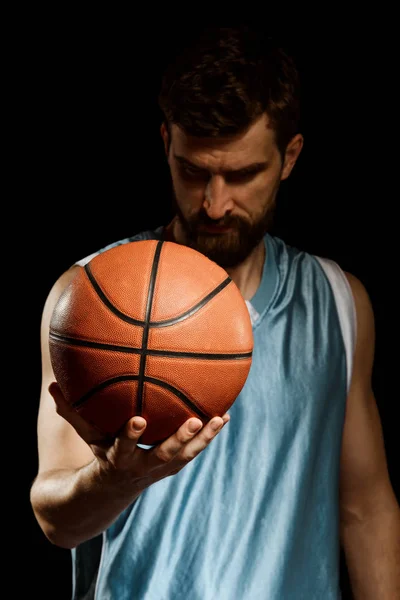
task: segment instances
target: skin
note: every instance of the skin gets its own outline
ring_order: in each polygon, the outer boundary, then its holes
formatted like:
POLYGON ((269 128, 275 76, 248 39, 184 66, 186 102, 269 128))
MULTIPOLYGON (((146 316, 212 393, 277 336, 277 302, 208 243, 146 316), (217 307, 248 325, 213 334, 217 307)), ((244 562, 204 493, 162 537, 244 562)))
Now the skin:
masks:
POLYGON ((244 132, 232 138, 205 139, 189 136, 176 125, 171 126, 171 139, 164 124, 160 128, 170 169, 177 216, 173 224, 173 234, 177 242, 192 246, 225 268, 240 290, 245 299, 250 299, 259 285, 264 259, 264 245, 261 239, 270 226, 281 181, 288 178, 303 147, 303 138, 299 133, 290 140, 283 160, 275 143, 275 133, 268 125, 268 118, 264 114, 244 132), (216 231, 216 225, 223 228, 216 231), (212 225, 212 231, 207 230, 212 225))
POLYGON ((37 475, 31 487, 30 500, 35 517, 49 541, 62 548, 72 548, 103 531, 150 485, 178 472, 210 443, 229 419, 229 415, 213 418, 205 425, 197 418, 188 419, 175 433, 162 443, 150 449, 140 449, 137 445, 146 427, 146 420, 138 416, 130 419, 117 437, 111 442, 99 436, 98 431, 85 422, 66 402, 56 382, 51 365, 48 343, 49 327, 52 311, 61 292, 74 275, 77 267, 73 267, 61 276, 50 292, 44 307, 41 328, 42 382, 37 424, 39 465, 37 475))
MULTIPOLYGON (((245 299, 251 299, 258 287, 265 258, 262 236, 268 229, 280 183, 290 175, 303 146, 303 136, 297 135, 290 141, 282 160, 275 143, 274 132, 268 125, 268 119, 265 114, 243 134, 232 139, 205 140, 191 137, 176 126, 170 127, 171 137, 165 125, 160 128, 171 173, 177 215, 173 223, 173 233, 177 242, 190 245, 209 256, 226 269, 239 288, 245 299), (240 169, 255 162, 267 165, 251 175, 231 174, 230 169, 240 169), (228 229, 206 229, 211 223, 225 225, 228 229), (247 242, 240 248, 243 236, 247 242)), ((339 497, 340 517, 340 534, 355 600, 372 600, 400 597, 400 509, 389 476, 380 417, 372 385, 372 375, 375 345, 375 329, 373 309, 366 288, 352 273, 344 272, 353 294, 357 318, 357 336, 351 384, 347 400, 341 452, 339 497)))
MULTIPOLYGON (((144 418, 132 418, 113 444, 107 443, 66 404, 56 384, 50 363, 47 339, 50 315, 58 296, 73 274, 73 268, 56 282, 45 305, 42 323, 42 387, 38 421, 39 472, 31 491, 31 501, 37 520, 50 541, 64 547, 72 547, 105 529, 149 485, 180 470, 209 444, 217 434, 211 425, 221 426, 229 421, 229 415, 215 418, 196 433, 189 430, 191 424, 202 425, 198 419, 191 419, 166 441, 150 450, 139 449, 136 444, 145 427, 144 418), (134 424, 141 424, 143 429, 135 433, 134 424)), ((268 127, 268 117, 264 115, 235 138, 212 140, 191 137, 174 125, 170 127, 171 137, 163 124, 161 134, 170 170, 177 214, 171 225, 174 238, 178 243, 187 244, 205 253, 226 269, 246 299, 251 299, 258 287, 265 258, 262 235, 269 228, 280 184, 292 172, 303 146, 303 136, 297 135, 290 141, 283 158, 278 151, 273 130, 268 127), (243 173, 242 169, 257 162, 258 166, 252 173, 243 173)), ((381 423, 372 387, 372 373, 375 337, 373 309, 365 287, 353 274, 345 273, 354 296, 357 317, 357 337, 351 386, 348 396, 342 443, 340 478, 340 530, 355 599, 394 598, 400 588, 399 563, 400 511, 388 474, 381 423)))
MULTIPOLYGON (((54 285, 45 303, 41 328, 42 384, 38 418, 38 440, 39 470, 31 489, 31 504, 38 523, 49 540, 60 547, 71 548, 101 532, 112 523, 123 510, 148 487, 159 480, 177 473, 207 447, 229 419, 229 414, 213 418, 204 427, 199 419, 190 419, 172 436, 150 450, 139 448, 137 444, 146 426, 145 419, 138 417, 131 419, 113 443, 99 438, 99 434, 68 406, 56 383, 50 360, 48 342, 51 314, 60 294, 73 276, 77 267, 71 267, 54 285), (134 429, 135 424, 143 426, 138 431, 134 429)), ((273 208, 280 181, 289 176, 302 146, 302 136, 296 136, 289 145, 283 163, 276 148, 273 131, 268 128, 268 120, 264 117, 256 122, 245 132, 233 139, 214 142, 195 140, 177 131, 172 144, 166 139, 166 129, 162 127, 162 137, 166 145, 192 160, 196 160, 204 167, 200 184, 178 172, 175 156, 169 161, 180 210, 186 219, 197 218, 203 204, 207 218, 201 222, 223 222, 231 227, 228 232, 202 236, 206 251, 223 260, 229 255, 244 255, 236 229, 244 224, 245 237, 251 240, 255 230, 260 240, 264 230, 263 220, 267 224, 273 208), (241 169, 255 163, 268 163, 251 174, 225 173, 227 169, 241 169), (211 179, 205 176, 205 166, 212 171, 211 179)), ((264 256, 261 243, 248 249, 249 255, 227 269, 245 297, 250 297, 259 284, 264 256)), ((173 222, 173 235, 184 243, 184 219, 173 222)))

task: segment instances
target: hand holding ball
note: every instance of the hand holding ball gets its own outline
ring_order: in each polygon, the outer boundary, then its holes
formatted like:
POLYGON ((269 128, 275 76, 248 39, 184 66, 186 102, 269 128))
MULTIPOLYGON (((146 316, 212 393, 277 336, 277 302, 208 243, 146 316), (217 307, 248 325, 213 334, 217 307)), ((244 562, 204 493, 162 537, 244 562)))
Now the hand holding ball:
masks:
POLYGON ((119 245, 97 255, 87 264, 79 269, 58 300, 51 319, 49 339, 51 359, 55 377, 68 403, 103 434, 113 436, 135 415, 146 419, 147 426, 139 443, 154 445, 172 435, 188 418, 197 417, 206 423, 214 416, 222 416, 234 402, 246 380, 251 366, 253 345, 251 321, 246 304, 237 287, 222 268, 195 250, 172 242, 152 240, 141 240, 119 245))

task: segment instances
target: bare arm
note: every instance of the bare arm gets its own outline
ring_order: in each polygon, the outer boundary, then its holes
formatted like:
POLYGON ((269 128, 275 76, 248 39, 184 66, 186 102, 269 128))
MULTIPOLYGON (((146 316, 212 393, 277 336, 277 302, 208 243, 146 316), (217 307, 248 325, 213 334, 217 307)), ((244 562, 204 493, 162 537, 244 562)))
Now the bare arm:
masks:
POLYGON ((347 402, 347 407, 342 446, 340 491, 341 505, 341 537, 353 593, 356 600, 389 600, 400 597, 400 509, 389 478, 380 418, 371 384, 375 340, 374 317, 368 295, 362 284, 354 276, 347 274, 354 295, 357 312, 357 324, 358 336, 355 353, 352 382, 347 402))
POLYGON ((37 426, 39 466, 38 473, 31 488, 31 503, 34 514, 45 535, 52 543, 67 548, 71 548, 101 532, 111 524, 125 508, 137 498, 142 491, 158 480, 176 473, 197 456, 212 440, 224 424, 229 420, 229 416, 216 417, 204 426, 198 418, 190 419, 173 435, 161 444, 149 450, 137 447, 137 442, 145 429, 146 421, 140 417, 132 418, 114 440, 99 439, 99 433, 84 421, 66 402, 57 386, 51 366, 48 343, 49 325, 54 306, 61 292, 79 267, 75 267, 63 275, 56 283, 50 293, 43 311, 41 331, 42 384, 37 426), (137 432, 133 427, 136 422, 142 428, 137 432), (189 431, 192 424, 198 427, 193 431, 189 431))
POLYGON ((36 479, 31 489, 31 501, 34 513, 39 524, 46 536, 52 543, 67 548, 71 548, 101 532, 109 526, 126 507, 138 497, 142 490, 135 481, 123 480, 123 478, 113 480, 101 472, 98 461, 94 459, 89 463, 79 468, 57 468, 38 474, 36 479), (118 485, 118 493, 115 492, 118 485))

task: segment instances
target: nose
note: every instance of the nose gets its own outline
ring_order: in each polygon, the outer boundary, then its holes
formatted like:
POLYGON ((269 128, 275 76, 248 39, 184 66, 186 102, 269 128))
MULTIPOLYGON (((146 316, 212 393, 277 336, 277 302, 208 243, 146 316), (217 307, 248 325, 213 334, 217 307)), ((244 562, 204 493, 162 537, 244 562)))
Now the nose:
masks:
POLYGON ((221 175, 212 175, 205 190, 205 196, 203 205, 209 217, 214 220, 218 220, 222 218, 233 209, 233 201, 231 197, 229 189, 221 175))

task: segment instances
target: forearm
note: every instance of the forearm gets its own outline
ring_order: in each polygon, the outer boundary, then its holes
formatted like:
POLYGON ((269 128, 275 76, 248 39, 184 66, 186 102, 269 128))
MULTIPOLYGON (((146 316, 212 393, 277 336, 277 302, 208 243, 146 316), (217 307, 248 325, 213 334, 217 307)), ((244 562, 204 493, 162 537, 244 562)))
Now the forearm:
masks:
POLYGON ((102 532, 115 520, 122 511, 140 495, 144 488, 129 481, 113 481, 102 473, 96 460, 79 469, 62 469, 44 473, 36 478, 31 489, 31 503, 36 519, 47 538, 56 545, 66 548, 72 548, 102 532))
POLYGON ((396 505, 391 509, 364 520, 355 521, 342 526, 341 537, 352 591, 355 600, 393 600, 400 597, 400 510, 396 505))

